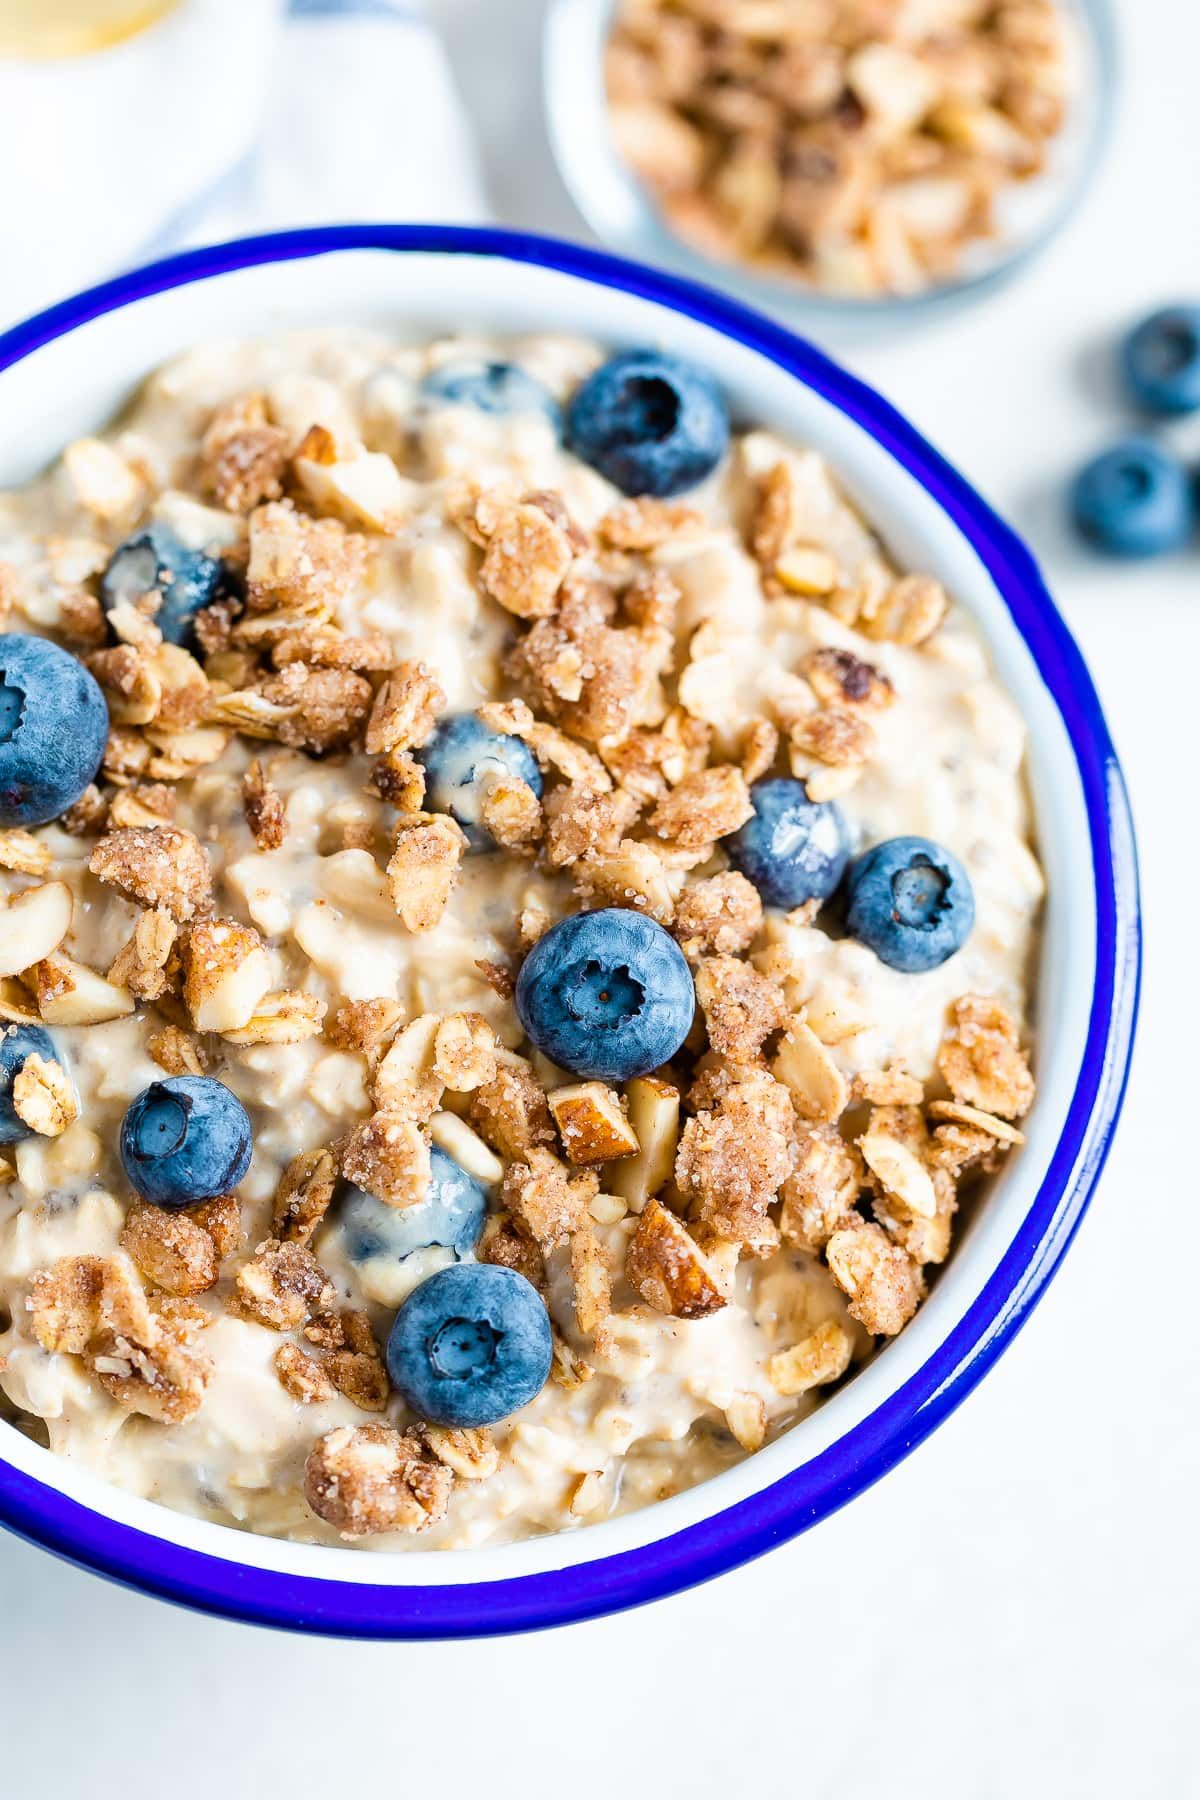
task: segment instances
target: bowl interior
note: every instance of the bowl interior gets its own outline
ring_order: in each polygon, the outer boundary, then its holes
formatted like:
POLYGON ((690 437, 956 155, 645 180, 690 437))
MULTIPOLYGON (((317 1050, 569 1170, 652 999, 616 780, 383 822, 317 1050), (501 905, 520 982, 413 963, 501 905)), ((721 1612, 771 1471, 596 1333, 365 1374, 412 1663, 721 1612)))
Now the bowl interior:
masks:
POLYGON ((936 574, 983 628, 1000 678, 1025 712, 1037 831, 1049 885, 1038 1002, 1039 1101, 1029 1121, 1027 1144, 994 1187, 914 1321, 858 1377, 780 1440, 716 1479, 640 1513, 566 1534, 493 1550, 395 1553, 354 1551, 277 1542, 171 1512, 120 1492, 0 1424, 0 1456, 40 1482, 153 1537, 254 1568, 364 1584, 444 1586, 558 1570, 653 1543, 759 1492, 834 1444, 936 1357, 942 1383, 953 1381, 959 1364, 946 1342, 997 1271, 1049 1169, 1082 1067, 1095 974, 1097 931, 1087 806, 1073 751, 1059 709, 987 568, 953 516, 880 437, 763 352, 675 308, 623 286, 616 265, 609 284, 553 267, 491 255, 345 248, 223 271, 129 301, 42 345, 0 373, 0 486, 29 478, 73 437, 99 428, 161 360, 199 340, 268 333, 303 324, 368 324, 414 338, 458 328, 511 333, 566 329, 620 344, 661 342, 708 365, 723 384, 736 414, 819 448, 900 561, 936 574))

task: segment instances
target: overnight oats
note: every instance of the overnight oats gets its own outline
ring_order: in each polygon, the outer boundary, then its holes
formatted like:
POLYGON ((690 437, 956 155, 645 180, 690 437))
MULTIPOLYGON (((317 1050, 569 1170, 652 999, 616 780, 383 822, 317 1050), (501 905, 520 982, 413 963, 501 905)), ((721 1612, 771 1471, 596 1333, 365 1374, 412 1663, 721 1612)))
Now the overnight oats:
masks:
POLYGON ((1021 718, 994 680, 978 633, 929 574, 898 569, 817 453, 760 429, 734 429, 712 379, 674 356, 549 336, 407 345, 370 332, 330 330, 193 350, 157 373, 106 436, 72 442, 44 478, 0 503, 0 1393, 13 1424, 122 1488, 216 1522, 322 1544, 478 1546, 589 1524, 699 1483, 795 1425, 907 1324, 1020 1131, 1034 1092, 1027 1056, 1041 873, 1030 843, 1021 718))

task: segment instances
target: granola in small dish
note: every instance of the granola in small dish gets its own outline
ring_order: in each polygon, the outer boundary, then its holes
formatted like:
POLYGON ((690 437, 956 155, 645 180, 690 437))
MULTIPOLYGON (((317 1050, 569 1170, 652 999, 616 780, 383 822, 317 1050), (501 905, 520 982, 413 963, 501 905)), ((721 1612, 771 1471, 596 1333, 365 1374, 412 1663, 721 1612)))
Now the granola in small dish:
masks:
POLYGON ((608 119, 614 148, 648 191, 667 229, 702 254, 826 294, 865 297, 912 294, 951 283, 982 267, 987 252, 1014 237, 1022 193, 1053 179, 1062 139, 1080 81, 1076 20, 1059 0, 758 0, 620 0, 605 54, 608 119))
POLYGON ((1023 780, 1024 733, 974 627, 930 573, 898 568, 816 451, 731 423, 717 384, 673 355, 548 336, 410 344, 365 331, 323 330, 184 354, 155 375, 119 421, 0 506, 0 1393, 6 1417, 121 1488, 216 1522, 301 1541, 382 1548, 483 1546, 592 1523, 691 1487, 795 1427, 912 1319, 1033 1105, 1031 972, 1042 893, 1023 780))

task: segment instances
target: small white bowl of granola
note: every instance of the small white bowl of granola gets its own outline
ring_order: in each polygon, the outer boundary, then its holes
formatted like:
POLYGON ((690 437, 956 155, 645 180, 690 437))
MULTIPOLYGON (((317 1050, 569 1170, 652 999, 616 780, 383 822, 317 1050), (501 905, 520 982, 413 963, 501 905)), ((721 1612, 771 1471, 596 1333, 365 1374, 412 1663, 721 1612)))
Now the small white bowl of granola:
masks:
POLYGON ((1088 675, 1020 543, 888 406, 805 344, 713 294, 592 252, 498 232, 348 226, 191 252, 83 295, 0 338, 0 1163, 0 1518, 97 1571, 231 1617, 344 1635, 453 1636, 558 1623, 676 1590, 810 1525, 897 1462, 977 1381, 1041 1293, 1086 1205, 1117 1116, 1131 1042, 1138 973, 1137 871, 1120 775, 1088 675))

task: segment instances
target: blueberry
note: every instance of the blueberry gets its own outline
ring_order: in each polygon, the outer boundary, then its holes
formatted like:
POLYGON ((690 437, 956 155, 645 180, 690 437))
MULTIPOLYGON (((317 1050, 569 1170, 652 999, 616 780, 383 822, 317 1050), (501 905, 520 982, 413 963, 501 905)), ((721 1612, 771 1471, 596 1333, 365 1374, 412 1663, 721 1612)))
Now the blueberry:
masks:
POLYGON ((672 937, 658 924, 641 914, 619 907, 567 916, 544 934, 526 957, 516 984, 515 1006, 530 1041, 556 1064, 582 1076, 620 1082, 656 1070, 672 1057, 686 1038, 694 1017, 695 991, 686 960, 672 937))
POLYGON ((938 967, 961 948, 974 925, 975 907, 971 881, 959 860, 941 845, 920 836, 907 836, 880 843, 856 860, 848 874, 847 928, 850 935, 874 951, 881 961, 903 973, 919 973, 938 967))
POLYGON ((1112 554, 1127 557, 1151 556, 1178 548, 1188 540, 1196 520, 1196 500, 1186 468, 1174 457, 1150 440, 1132 438, 1094 459, 1076 476, 1071 498, 1073 515, 1079 531, 1096 546, 1112 554))
POLYGON ((722 843, 735 867, 754 884, 766 905, 788 911, 813 899, 824 902, 832 895, 843 875, 850 854, 845 819, 836 803, 810 801, 803 781, 780 776, 759 781, 749 790, 755 814, 722 843))
POLYGON ((222 561, 202 551, 188 548, 165 524, 154 523, 127 539, 115 550, 102 579, 103 604, 107 610, 122 601, 134 602, 147 593, 157 593, 161 602, 153 618, 166 640, 178 645, 191 645, 195 613, 217 599, 225 591, 226 571, 222 561))
POLYGON ((729 441, 729 420, 722 394, 711 376, 698 366, 670 354, 641 350, 618 354, 592 373, 577 389, 567 408, 567 442, 570 449, 628 495, 673 496, 693 487, 706 478, 720 462, 729 441))
POLYGON ((531 1283, 516 1271, 499 1265, 460 1263, 435 1273, 411 1292, 396 1315, 387 1346, 387 1366, 393 1383, 416 1414, 424 1421, 459 1428, 477 1428, 502 1420, 533 1399, 547 1381, 552 1359, 551 1329, 546 1307, 531 1283))
POLYGON ((1183 414, 1200 408, 1200 306, 1182 305, 1162 309, 1145 318, 1125 337, 1121 354, 1126 377, 1137 399, 1149 410, 1158 414, 1183 414))
POLYGON ((439 720, 432 737, 415 753, 427 772, 427 805, 431 810, 448 813, 463 827, 471 851, 494 849, 494 840, 480 822, 480 808, 491 780, 497 777, 520 778, 540 797, 543 785, 536 759, 522 739, 490 730, 473 712, 450 714, 439 720))
POLYGON ((96 775, 104 752, 110 723, 102 690, 84 665, 56 645, 38 637, 0 634, 0 827, 36 826, 58 818, 73 805, 96 775))
POLYGON ((467 406, 493 416, 508 416, 540 412, 549 418, 557 434, 561 434, 562 419, 559 405, 544 385, 519 366, 503 362, 470 359, 444 365, 430 372, 422 383, 422 392, 436 401, 467 406))
POLYGON ((176 1210, 230 1193, 245 1176, 251 1159, 252 1137, 250 1120, 240 1101, 221 1082, 209 1077, 185 1075, 150 1084, 131 1104, 122 1121, 119 1143, 121 1159, 129 1182, 143 1199, 167 1210, 176 1210))
POLYGON ((46 1061, 62 1061, 49 1034, 42 1027, 20 1024, 0 1025, 0 1145, 15 1143, 34 1134, 18 1115, 12 1103, 12 1088, 14 1080, 29 1057, 36 1054, 46 1061))
POLYGON ((339 1204, 346 1251, 351 1260, 359 1264, 376 1258, 402 1259, 414 1251, 433 1245, 448 1246, 462 1256, 473 1248, 481 1232, 487 1208, 486 1189, 436 1144, 431 1151, 432 1186, 429 1195, 417 1205, 401 1210, 388 1205, 352 1186, 339 1204))

